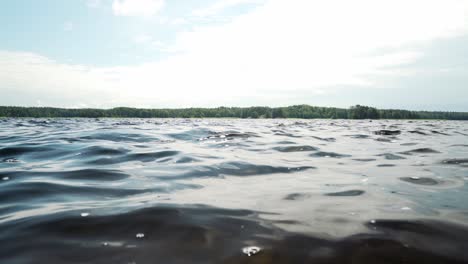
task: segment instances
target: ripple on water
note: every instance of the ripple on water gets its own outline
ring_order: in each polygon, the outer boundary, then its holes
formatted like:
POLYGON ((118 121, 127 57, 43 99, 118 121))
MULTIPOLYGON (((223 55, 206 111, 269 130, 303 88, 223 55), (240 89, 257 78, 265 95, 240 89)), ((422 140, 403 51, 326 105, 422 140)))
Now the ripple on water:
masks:
POLYGON ((351 159, 355 161, 365 162, 369 162, 376 161, 376 159, 370 158, 359 158, 355 159, 351 159))
POLYGON ((290 144, 288 145, 293 144, 297 144, 295 142, 291 141, 280 141, 276 142, 276 144, 286 145, 290 144))
POLYGON ((399 130, 377 130, 379 131, 375 131, 374 134, 379 135, 397 135, 401 134, 401 131, 399 130))
POLYGON ((258 219, 254 211, 221 209, 203 206, 193 207, 171 207, 163 206, 132 211, 124 213, 83 217, 75 213, 62 215, 39 216, 5 226, 8 231, 0 233, 0 256, 9 263, 32 262, 24 260, 43 259, 45 251, 47 255, 47 263, 133 263, 151 263, 155 259, 163 259, 165 263, 330 263, 346 263, 346 259, 358 263, 369 264, 378 263, 383 260, 387 263, 401 263, 402 258, 408 263, 465 263, 468 259, 466 252, 468 231, 465 227, 453 224, 434 221, 417 221, 376 219, 363 224, 370 231, 335 239, 296 233, 288 233, 276 227, 265 225, 264 220, 258 219))
POLYGON ((216 139, 225 140, 242 139, 246 139, 250 137, 260 137, 254 133, 246 132, 247 133, 235 132, 230 131, 232 132, 216 133, 214 133, 206 137, 201 137, 203 138, 198 139, 199 141, 212 140, 218 140, 216 139))
POLYGON ((371 137, 369 135, 361 134, 356 134, 354 135, 349 135, 349 137, 357 139, 366 139, 371 137))
POLYGON ((274 135, 281 136, 291 137, 294 138, 301 138, 301 135, 297 135, 292 133, 289 133, 285 131, 281 130, 272 130, 273 133, 274 131, 274 135))
POLYGON ((6 158, 2 160, 2 162, 7 163, 18 163, 19 161, 18 159, 14 158, 6 158))
POLYGON ((179 163, 191 163, 200 162, 201 160, 196 158, 187 156, 182 156, 184 157, 179 158, 174 162, 179 163))
POLYGON ((196 129, 192 129, 192 130, 174 133, 169 133, 166 135, 176 140, 189 141, 197 141, 201 138, 206 138, 210 135, 217 133, 209 129, 203 128, 198 128, 196 129))
POLYGON ((315 167, 311 166, 285 167, 279 166, 261 165, 244 162, 225 162, 212 166, 197 166, 193 167, 190 171, 173 176, 161 177, 163 179, 178 179, 208 177, 221 177, 225 175, 228 176, 252 176, 272 174, 283 173, 293 173, 307 170, 311 169, 315 169, 315 167))
POLYGON ((282 199, 287 200, 300 200, 308 198, 310 195, 303 193, 292 193, 287 195, 282 199))
POLYGON ((116 181, 125 179, 131 176, 130 175, 122 171, 110 169, 79 169, 81 170, 59 171, 47 171, 33 170, 35 171, 25 170, 5 171, 0 173, 1 176, 7 177, 21 179, 25 181, 30 180, 34 180, 38 178, 42 180, 50 179, 53 180, 59 180, 57 179, 66 180, 93 181, 116 181))
POLYGON ((90 146, 92 147, 87 147, 79 150, 82 156, 83 155, 87 157, 94 156, 109 156, 124 155, 129 152, 130 152, 130 150, 123 148, 112 148, 100 146, 90 146))
POLYGON ((408 131, 409 133, 423 135, 427 135, 427 133, 417 130, 411 130, 413 131, 408 131))
POLYGON ((44 147, 36 146, 34 147, 7 147, 0 149, 0 157, 14 159, 14 157, 16 157, 27 154, 31 153, 48 152, 55 150, 49 147, 44 147))
POLYGON ((380 138, 374 139, 379 142, 393 143, 395 140, 394 141, 393 137, 388 137, 386 138, 380 138))
POLYGON ((135 143, 153 142, 158 141, 158 139, 142 134, 131 133, 111 132, 99 133, 101 132, 97 133, 93 133, 89 135, 79 137, 78 139, 81 141, 100 141, 123 142, 137 142, 135 143))
POLYGON ((384 154, 380 154, 376 156, 383 156, 385 159, 390 160, 397 160, 406 159, 406 158, 401 156, 390 153, 382 153, 384 154))
POLYGON ((335 158, 340 158, 351 157, 351 155, 343 154, 332 152, 328 152, 318 151, 320 152, 313 153, 308 156, 315 157, 335 158))
POLYGON ((377 167, 393 167, 397 165, 394 164, 378 164, 377 167))
POLYGON ((438 181, 432 178, 426 177, 401 177, 400 180, 414 184, 423 185, 427 185, 429 186, 436 185, 440 184, 440 181, 438 181))
POLYGON ((21 159, 23 161, 40 161, 58 159, 67 159, 67 156, 73 153, 72 149, 67 148, 62 144, 49 144, 33 143, 20 145, 30 145, 28 146, 23 146, 7 147, 0 150, 0 158, 8 158, 13 160, 17 159, 21 159))
MULTIPOLYGON (((97 199, 97 197, 124 197, 138 194, 150 191, 153 189, 136 189, 114 188, 97 187, 78 185, 68 185, 46 182, 24 182, 22 183, 7 186, 3 186, 0 190, 0 199, 4 202, 10 202, 29 201, 33 202, 48 201, 62 201, 76 196, 82 199, 97 199)), ((167 191, 164 189, 154 188, 154 190, 162 192, 167 191)))
POLYGON ((409 143, 405 143, 399 144, 402 146, 411 146, 418 145, 418 143, 410 142, 409 143))
POLYGON ((50 264, 61 263, 204 263, 345 263, 351 260, 356 263, 468 263, 468 229, 449 222, 467 223, 465 188, 467 180, 464 169, 468 162, 464 156, 467 127, 465 122, 441 122, 376 120, 372 122, 365 120, 310 120, 293 124, 296 120, 172 119, 157 120, 151 119, 54 119, 48 120, 0 119, 0 263, 34 263, 43 260, 50 264), (398 135, 374 134, 379 129, 405 131, 398 135), (262 248, 257 254, 244 254, 242 249, 248 246, 262 248), (440 155, 429 155, 426 146, 441 151, 440 155), (413 219, 439 219, 439 222, 408 220, 413 219), (451 136, 431 132, 431 130, 445 132, 451 136), (387 213, 391 213, 392 220, 386 220, 387 213))
POLYGON ((301 145, 303 146, 286 146, 274 147, 273 149, 280 152, 301 152, 314 151, 318 150, 318 148, 311 146, 305 145, 301 145))
POLYGON ((331 193, 327 193, 324 195, 329 196, 359 196, 365 193, 365 191, 361 190, 349 190, 345 191, 331 193))
MULTIPOLYGON (((55 172, 56 177, 64 179, 77 180, 82 180, 103 181, 115 181, 125 179, 131 176, 130 175, 121 171, 117 170, 113 170, 87 169, 72 171, 59 172, 55 172)), ((50 175, 50 172, 43 172, 44 175, 50 175)))
POLYGON ((462 159, 456 158, 454 159, 447 159, 442 161, 443 164, 457 165, 462 164, 468 164, 468 159, 462 159))
POLYGON ((401 154, 410 155, 414 153, 421 154, 425 154, 442 153, 438 151, 430 148, 418 148, 416 149, 410 150, 408 151, 400 152, 401 154))
POLYGON ((451 145, 451 147, 468 147, 468 144, 453 144, 455 145, 451 145))
POLYGON ((336 138, 330 137, 326 138, 315 136, 310 136, 313 138, 321 141, 330 142, 335 142, 336 140, 336 138))
POLYGON ((120 163, 137 161, 142 162, 151 162, 166 158, 172 157, 177 155, 181 152, 170 150, 166 150, 162 151, 150 152, 139 153, 135 153, 127 154, 123 156, 113 157, 100 158, 89 160, 85 163, 93 165, 105 165, 116 164, 120 163))
POLYGON ((449 134, 434 130, 432 130, 430 131, 434 134, 444 135, 449 136, 449 134))

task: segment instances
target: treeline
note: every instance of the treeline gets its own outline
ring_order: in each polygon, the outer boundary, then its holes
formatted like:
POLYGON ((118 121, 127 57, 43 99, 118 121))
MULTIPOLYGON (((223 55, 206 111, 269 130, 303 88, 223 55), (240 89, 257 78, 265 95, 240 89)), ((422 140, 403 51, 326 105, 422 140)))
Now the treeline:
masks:
POLYGON ((129 118, 133 117, 140 118, 219 118, 223 117, 228 118, 298 118, 311 119, 315 118, 336 119, 435 119, 458 120, 468 120, 468 112, 439 112, 417 111, 400 110, 394 109, 381 110, 371 107, 358 105, 350 107, 349 109, 328 107, 318 107, 306 105, 294 105, 294 106, 270 108, 271 107, 228 107, 206 108, 161 109, 145 109, 121 107, 110 109, 93 109, 89 108, 77 109, 70 109, 46 107, 22 107, 0 106, 0 117, 40 117, 44 118, 63 117, 110 118, 114 117, 125 118, 129 118))

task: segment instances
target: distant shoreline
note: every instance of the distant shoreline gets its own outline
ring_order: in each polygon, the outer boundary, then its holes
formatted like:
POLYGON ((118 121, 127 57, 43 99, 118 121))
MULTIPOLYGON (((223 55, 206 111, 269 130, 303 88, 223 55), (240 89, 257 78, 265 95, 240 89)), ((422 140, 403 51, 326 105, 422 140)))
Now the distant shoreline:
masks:
POLYGON ((286 107, 227 107, 205 108, 184 108, 174 109, 168 108, 152 109, 120 107, 110 109, 76 108, 32 107, 6 106, 0 106, 0 117, 55 118, 153 118, 210 118, 273 119, 277 118, 300 119, 393 119, 462 120, 468 120, 468 112, 426 111, 413 111, 397 109, 379 109, 372 107, 357 105, 349 108, 321 107, 306 105, 294 105, 286 107))

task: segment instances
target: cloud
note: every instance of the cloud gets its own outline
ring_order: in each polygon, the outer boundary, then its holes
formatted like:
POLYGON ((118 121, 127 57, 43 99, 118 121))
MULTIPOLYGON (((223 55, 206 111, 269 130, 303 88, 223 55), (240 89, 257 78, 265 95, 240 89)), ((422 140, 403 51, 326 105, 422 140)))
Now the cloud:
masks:
POLYGON ((134 38, 134 42, 137 44, 146 44, 152 41, 152 37, 150 35, 144 34, 143 35, 139 35, 134 38))
POLYGON ((244 4, 260 4, 265 2, 265 0, 222 0, 215 2, 213 5, 206 7, 198 9, 192 11, 192 15, 198 17, 205 17, 215 15, 219 13, 228 8, 244 4))
POLYGON ((74 27, 74 24, 72 22, 68 21, 69 22, 65 22, 63 26, 64 31, 72 31, 74 27))
POLYGON ((101 4, 101 0, 87 0, 86 3, 86 5, 90 8, 98 8, 101 4))
POLYGON ((150 48, 150 49, 160 51, 158 52, 173 53, 177 51, 173 49, 165 43, 160 40, 156 39, 155 39, 151 36, 147 34, 143 34, 141 35, 137 35, 133 40, 134 43, 143 47, 150 48))
POLYGON ((352 85, 372 85, 371 81, 365 75, 400 73, 386 68, 401 65, 413 61, 422 55, 411 48, 411 45, 444 37, 456 36, 466 31, 466 17, 467 3, 458 1, 412 1, 410 2, 397 0, 387 4, 370 0, 342 1, 279 1, 272 0, 257 8, 252 12, 237 18, 225 25, 197 28, 189 32, 179 34, 176 44, 177 49, 185 51, 187 60, 195 64, 204 64, 199 67, 213 74, 209 81, 218 78, 219 86, 226 87, 255 87, 255 89, 271 89, 284 90, 288 87, 305 90, 311 90, 321 86, 352 85), (365 56, 366 54, 384 48, 392 50, 376 56, 365 56))
POLYGON ((165 2, 164 0, 114 0, 112 6, 114 14, 118 16, 136 16, 149 17, 153 16, 159 12, 164 6, 165 2))
MULTIPOLYGON (((85 103, 89 105, 107 106, 124 105, 132 106, 171 107, 266 104, 273 105, 287 105, 293 103, 305 103, 319 95, 326 96, 340 87, 341 91, 363 87, 376 90, 383 86, 381 81, 408 79, 416 72, 406 67, 427 56, 423 48, 427 43, 446 38, 454 38, 467 33, 468 2, 456 0, 412 0, 396 0, 389 2, 371 0, 337 1, 270 0, 225 24, 196 27, 189 31, 179 33, 170 49, 177 52, 157 61, 131 66, 99 67, 76 65, 65 65, 36 54, 11 52, 0 52, 0 84, 4 87, 13 87, 27 96, 35 95, 44 105, 51 101, 47 98, 65 98, 57 101, 63 104, 85 103)), ((152 43, 156 46, 164 45, 150 36, 143 35, 134 39, 134 43, 152 43)))
POLYGON ((170 24, 173 25, 183 25, 188 23, 188 21, 186 19, 182 18, 176 18, 171 20, 170 19, 170 24))
POLYGON ((94 98, 107 98, 113 90, 109 85, 111 84, 102 74, 95 72, 95 68, 81 65, 73 65, 63 64, 39 55, 33 53, 21 52, 0 51, 0 81, 2 89, 2 93, 6 101, 0 102, 3 104, 10 104, 16 102, 12 100, 8 100, 9 96, 18 102, 24 102, 24 103, 41 101, 43 105, 53 105, 69 107, 77 102, 82 101, 92 102, 94 98))

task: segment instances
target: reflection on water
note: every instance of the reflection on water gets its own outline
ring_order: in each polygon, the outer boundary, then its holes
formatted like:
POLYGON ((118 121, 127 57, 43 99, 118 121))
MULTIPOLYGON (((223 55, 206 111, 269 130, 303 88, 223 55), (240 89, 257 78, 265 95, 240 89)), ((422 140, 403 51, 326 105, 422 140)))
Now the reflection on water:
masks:
POLYGON ((161 119, 0 119, 0 263, 468 263, 468 189, 465 183, 468 179, 468 123, 455 121, 319 120, 241 120, 219 119, 207 120, 161 119))

